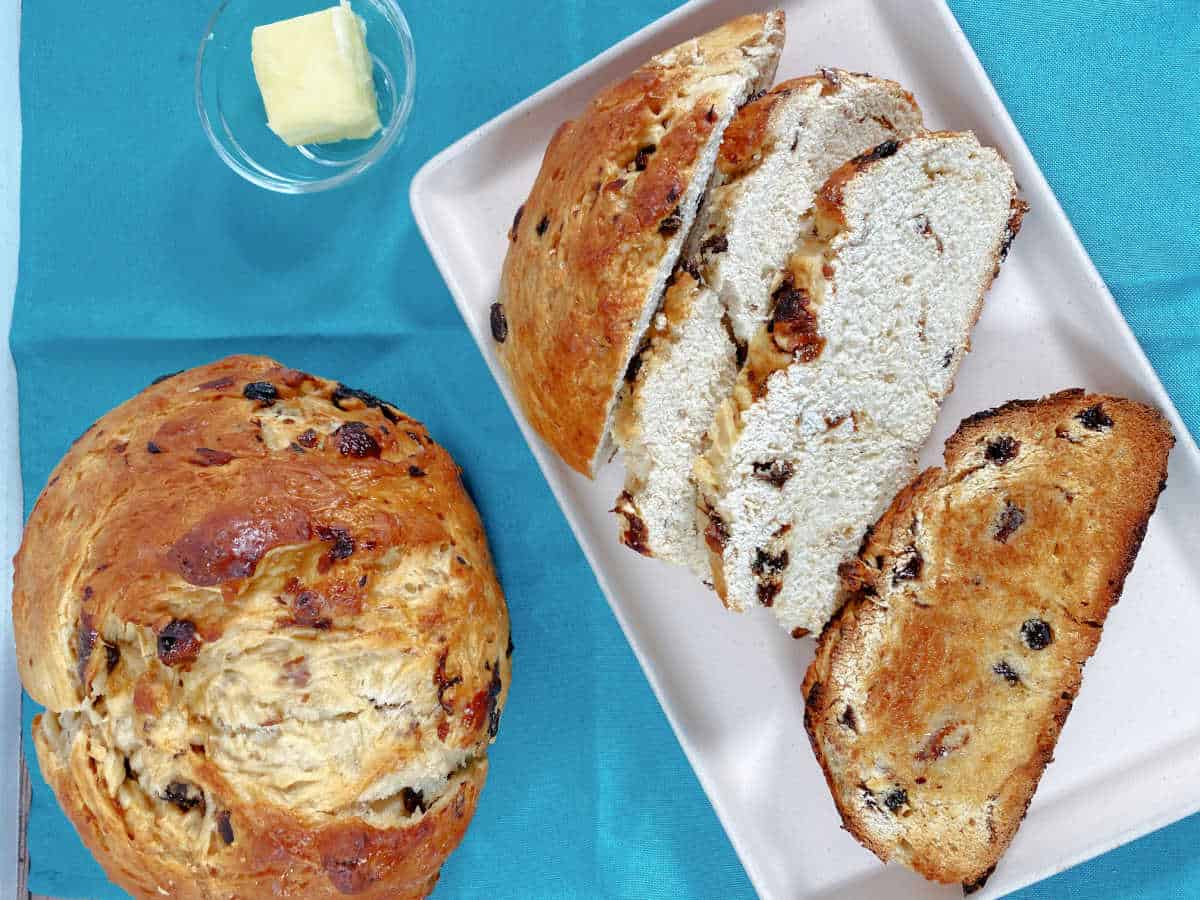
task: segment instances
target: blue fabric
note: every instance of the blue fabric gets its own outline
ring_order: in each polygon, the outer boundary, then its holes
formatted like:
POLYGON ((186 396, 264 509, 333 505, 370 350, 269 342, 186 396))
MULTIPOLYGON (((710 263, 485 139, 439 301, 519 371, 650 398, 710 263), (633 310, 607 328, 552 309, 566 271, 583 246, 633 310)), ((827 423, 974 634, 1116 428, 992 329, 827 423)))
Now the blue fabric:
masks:
MULTIPOLYGON (((260 352, 393 398, 427 425, 460 461, 486 521, 512 610, 516 677, 483 802, 463 846, 447 863, 438 895, 447 898, 737 898, 754 893, 457 314, 411 219, 406 188, 418 165, 453 140, 669 9, 669 0, 487 4, 410 0, 408 12, 418 53, 418 98, 406 140, 379 168, 346 189, 305 199, 271 195, 245 184, 225 169, 203 139, 191 100, 195 46, 214 0, 122 3, 25 3, 22 56, 24 143, 20 280, 11 342, 19 370, 22 454, 27 509, 70 441, 94 419, 158 375, 236 351, 260 352)), ((954 0, 951 5, 1060 199, 1191 428, 1200 432, 1200 116, 1200 14, 1194 0, 1065 0, 1057 4, 954 0)), ((1158 898, 1200 896, 1200 817, 1194 817, 1018 894, 1023 898, 1079 897, 1158 898)), ((61 897, 119 898, 66 822, 39 774, 27 739, 33 784, 29 839, 32 891, 61 897)))

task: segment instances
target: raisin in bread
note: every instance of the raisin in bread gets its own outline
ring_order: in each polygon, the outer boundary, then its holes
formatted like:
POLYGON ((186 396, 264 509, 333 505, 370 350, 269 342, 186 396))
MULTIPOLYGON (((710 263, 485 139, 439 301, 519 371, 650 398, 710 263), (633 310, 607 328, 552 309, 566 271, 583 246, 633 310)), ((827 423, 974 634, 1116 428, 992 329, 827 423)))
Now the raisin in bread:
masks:
POLYGON ((686 243, 681 267, 675 272, 616 417, 613 434, 622 450, 628 478, 618 504, 622 541, 637 551, 689 567, 707 579, 709 561, 696 520, 696 490, 690 473, 718 404, 732 392, 743 346, 765 321, 772 278, 797 240, 804 212, 811 206, 815 192, 841 162, 885 139, 903 137, 921 129, 921 114, 912 96, 894 82, 827 68, 818 75, 785 82, 741 109, 725 133, 707 200, 686 243))
POLYGON ((1159 413, 1133 401, 1070 390, 1036 401, 1018 401, 966 420, 945 446, 945 468, 925 471, 896 498, 842 574, 847 602, 825 629, 805 681, 806 726, 847 830, 882 859, 896 859, 930 879, 980 887, 1016 832, 1080 686, 1083 665, 1096 649, 1107 612, 1119 597, 1165 480, 1173 435, 1159 413))
POLYGON ((499 355, 529 423, 566 463, 589 477, 607 453, 612 415, 625 373, 658 304, 709 181, 723 133, 740 104, 772 81, 783 41, 784 15, 777 12, 745 16, 655 56, 624 80, 600 92, 577 120, 565 122, 552 137, 530 195, 515 215, 491 324, 499 355))
POLYGON ((885 143, 845 164, 821 187, 809 227, 776 277, 768 323, 753 338, 732 397, 721 405, 709 435, 710 445, 694 469, 701 495, 700 515, 710 551, 714 585, 728 606, 740 610, 756 603, 773 607, 782 625, 797 636, 821 629, 836 607, 839 564, 852 555, 864 531, 915 471, 918 451, 930 435, 942 399, 949 393, 983 300, 1025 212, 1006 161, 967 133, 932 133, 885 143))

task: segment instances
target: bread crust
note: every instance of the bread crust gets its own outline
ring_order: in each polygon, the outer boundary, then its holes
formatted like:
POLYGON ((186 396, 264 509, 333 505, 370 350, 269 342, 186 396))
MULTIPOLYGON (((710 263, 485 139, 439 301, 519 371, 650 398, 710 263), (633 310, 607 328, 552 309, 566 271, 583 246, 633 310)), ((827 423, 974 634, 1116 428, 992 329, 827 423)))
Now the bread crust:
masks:
POLYGON ((717 166, 721 183, 730 184, 754 170, 771 150, 776 137, 773 125, 781 107, 781 102, 794 91, 802 90, 819 80, 819 76, 804 76, 780 83, 743 105, 726 130, 718 153, 717 166))
POLYGON ((472 817, 487 774, 487 758, 479 759, 458 775, 448 791, 413 827, 378 829, 354 817, 315 825, 277 809, 249 803, 236 809, 235 841, 202 872, 148 838, 155 824, 113 802, 95 778, 86 738, 75 742, 66 762, 51 746, 39 715, 34 720, 34 739, 41 771, 80 837, 112 881, 137 898, 169 897, 185 900, 286 897, 334 900, 347 895, 376 900, 418 900, 434 890, 444 860, 462 840, 472 817))
POLYGON ((945 469, 927 469, 898 495, 841 574, 846 602, 825 628, 803 685, 806 729, 847 831, 883 860, 897 859, 930 879, 976 889, 987 879, 1020 825, 1080 687, 1083 665, 1096 649, 1108 610, 1117 602, 1166 479, 1167 458, 1174 439, 1169 426, 1155 410, 1133 401, 1071 389, 1034 401, 1015 401, 967 418, 945 445, 945 469))
POLYGON ((420 424, 372 395, 258 357, 236 356, 162 379, 97 421, 64 455, 34 507, 15 561, 13 608, 20 675, 31 696, 48 708, 32 726, 42 772, 82 837, 112 878, 136 896, 239 897, 421 897, 466 829, 487 773, 486 750, 498 726, 510 679, 508 617, 479 518, 451 459, 420 424))
POLYGON ((533 188, 515 217, 501 279, 499 309, 505 327, 493 330, 499 354, 529 423, 568 464, 589 477, 605 438, 618 384, 632 357, 654 298, 652 291, 669 252, 677 253, 683 227, 695 210, 680 210, 680 202, 707 183, 709 172, 700 167, 705 150, 754 84, 741 76, 751 51, 763 56, 759 80, 771 78, 782 39, 783 13, 747 15, 651 59, 627 78, 602 91, 576 120, 565 122, 552 137, 533 188))

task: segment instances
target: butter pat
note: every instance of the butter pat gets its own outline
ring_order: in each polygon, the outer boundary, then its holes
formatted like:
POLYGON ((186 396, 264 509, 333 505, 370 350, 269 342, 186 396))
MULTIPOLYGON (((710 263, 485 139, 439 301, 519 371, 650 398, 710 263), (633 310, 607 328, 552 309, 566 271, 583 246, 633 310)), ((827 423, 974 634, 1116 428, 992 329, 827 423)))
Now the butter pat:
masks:
POLYGON ((264 104, 270 129, 290 146, 370 137, 381 128, 372 74, 372 63, 365 43, 366 24, 351 8, 348 0, 341 0, 340 6, 255 28, 252 34, 252 64, 264 104))

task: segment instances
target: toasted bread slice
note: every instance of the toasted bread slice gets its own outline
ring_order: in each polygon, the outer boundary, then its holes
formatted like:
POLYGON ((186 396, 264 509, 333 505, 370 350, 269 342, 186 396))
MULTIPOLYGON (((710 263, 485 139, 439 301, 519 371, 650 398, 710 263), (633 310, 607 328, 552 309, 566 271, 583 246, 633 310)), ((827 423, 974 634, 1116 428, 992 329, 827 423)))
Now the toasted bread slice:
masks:
POLYGON ((807 730, 847 830, 883 860, 896 859, 930 879, 976 887, 990 874, 1019 826, 1080 686, 1083 666, 1096 648, 1108 610, 1118 600, 1166 478, 1172 431, 1157 411, 1128 400, 1069 390, 1035 401, 1018 401, 966 420, 945 446, 945 469, 929 469, 899 494, 842 573, 846 603, 825 629, 804 683, 807 730))
POLYGON ((500 357, 529 423, 566 463, 589 477, 606 454, 612 415, 624 375, 659 302, 713 170, 722 135, 740 104, 772 81, 783 41, 784 15, 778 12, 745 16, 655 56, 632 75, 595 96, 578 120, 565 122, 552 137, 531 193, 514 218, 497 302, 491 309, 491 324, 500 357))
POLYGON ((682 265, 674 274, 661 313, 656 318, 614 422, 614 438, 623 451, 627 475, 624 492, 617 502, 623 542, 640 552, 689 567, 703 578, 709 578, 708 556, 696 520, 696 490, 690 473, 718 404, 732 392, 744 346, 765 321, 772 278, 798 240, 803 220, 817 190, 841 162, 885 140, 901 138, 922 129, 921 113, 911 95, 895 82, 826 68, 820 74, 784 82, 740 110, 725 133, 708 197, 684 248, 682 265))
POLYGON ((771 606, 784 627, 797 636, 820 630, 836 607, 839 565, 853 554, 863 532, 916 470, 917 454, 932 430, 942 398, 948 395, 984 298, 1025 212, 1010 169, 1000 156, 967 133, 930 133, 885 143, 845 164, 830 177, 816 199, 810 228, 776 278, 768 323, 755 335, 731 399, 721 405, 709 434, 710 445, 695 467, 715 586, 728 606, 740 610, 755 604, 771 606))

